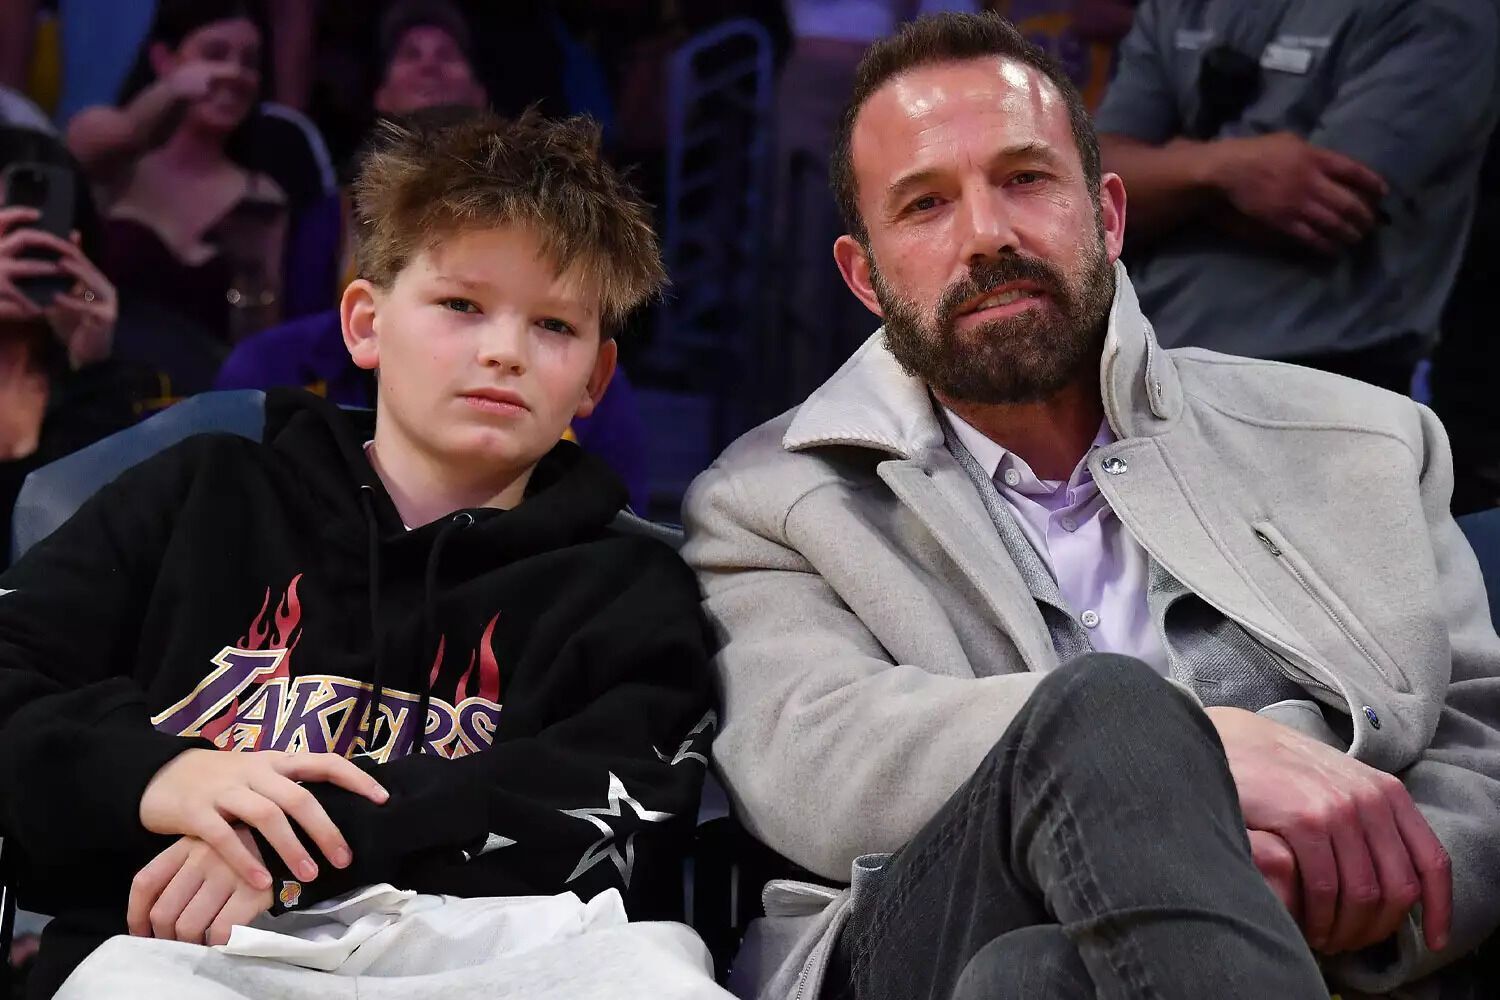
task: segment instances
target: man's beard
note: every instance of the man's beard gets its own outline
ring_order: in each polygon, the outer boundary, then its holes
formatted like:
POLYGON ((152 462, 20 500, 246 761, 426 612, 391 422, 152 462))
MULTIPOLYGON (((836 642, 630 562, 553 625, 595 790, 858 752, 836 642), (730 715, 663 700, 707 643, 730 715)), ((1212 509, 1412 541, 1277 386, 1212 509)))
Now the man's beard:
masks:
POLYGON ((979 404, 1013 404, 1045 400, 1099 363, 1114 293, 1114 275, 1100 233, 1071 282, 1053 266, 1035 257, 1009 254, 973 265, 967 275, 946 289, 936 306, 934 322, 926 322, 916 304, 892 290, 870 256, 872 283, 884 313, 884 331, 888 348, 907 374, 922 379, 940 398, 979 404), (990 290, 1012 281, 1033 281, 1049 299, 1015 317, 990 321, 960 332, 956 327, 957 310, 990 290))

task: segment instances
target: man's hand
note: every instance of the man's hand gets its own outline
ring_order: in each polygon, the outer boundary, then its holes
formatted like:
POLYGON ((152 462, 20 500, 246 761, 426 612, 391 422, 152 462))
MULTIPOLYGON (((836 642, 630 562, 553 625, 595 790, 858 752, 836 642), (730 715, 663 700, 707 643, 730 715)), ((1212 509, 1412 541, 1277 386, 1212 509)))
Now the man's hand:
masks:
POLYGON ((1253 861, 1272 890, 1296 921, 1301 924, 1301 912, 1302 888, 1299 881, 1295 855, 1285 840, 1275 834, 1257 830, 1248 830, 1253 861))
MULTIPOLYGON (((247 924, 270 908, 273 902, 271 890, 250 885, 208 843, 186 836, 159 855, 134 877, 127 911, 127 925, 131 935, 209 945, 227 944, 233 926, 247 924)), ((243 849, 258 859, 254 841, 247 830, 236 827, 234 834, 243 849)))
POLYGON ((376 780, 349 761, 333 753, 287 753, 272 751, 236 753, 196 749, 181 753, 155 773, 140 802, 140 823, 151 832, 197 838, 213 848, 244 880, 259 889, 269 889, 272 879, 255 852, 248 850, 243 839, 230 825, 241 821, 259 832, 300 879, 311 882, 318 875, 315 863, 294 832, 288 819, 294 819, 335 866, 344 869, 353 860, 349 845, 315 797, 297 782, 311 781, 331 783, 383 805, 390 795, 376 780))
POLYGON ((1376 225, 1378 204, 1389 191, 1381 176, 1349 157, 1314 145, 1293 133, 1281 132, 1253 137, 1226 139, 1211 144, 1214 182, 1238 211, 1273 230, 1329 255, 1334 255, 1344 246, 1361 242, 1376 225))
MULTIPOLYGON (((1247 828, 1277 835, 1292 852, 1301 887, 1301 924, 1312 948, 1330 954, 1359 949, 1389 938, 1417 901, 1423 904, 1423 926, 1428 947, 1436 951, 1446 946, 1452 907, 1451 870, 1448 855, 1398 779, 1285 726, 1240 709, 1218 707, 1207 710, 1223 742, 1247 828)), ((1285 864, 1274 858, 1276 846, 1262 837, 1257 863, 1285 864)))

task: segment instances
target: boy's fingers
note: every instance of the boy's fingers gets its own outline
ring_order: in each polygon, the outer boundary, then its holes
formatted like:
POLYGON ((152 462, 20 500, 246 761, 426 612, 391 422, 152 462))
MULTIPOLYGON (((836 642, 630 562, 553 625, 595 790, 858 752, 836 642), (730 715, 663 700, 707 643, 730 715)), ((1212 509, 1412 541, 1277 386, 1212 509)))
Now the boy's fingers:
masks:
POLYGON ((222 874, 219 878, 206 879, 180 910, 173 927, 172 938, 185 943, 203 944, 208 930, 235 891, 235 882, 222 874))
POLYGON ((140 870, 133 880, 127 910, 127 926, 130 934, 137 936, 151 936, 150 911, 166 887, 181 868, 191 849, 192 844, 190 838, 181 838, 140 870))
POLYGON ((274 766, 280 774, 295 781, 321 781, 333 784, 360 795, 378 804, 384 804, 389 798, 389 794, 376 779, 351 762, 335 754, 327 753, 300 753, 286 755, 276 760, 274 766))
POLYGON ((347 867, 352 859, 352 853, 346 840, 315 796, 306 788, 281 775, 251 785, 254 790, 272 802, 297 824, 332 864, 339 868, 347 867))
POLYGON ((199 866, 188 864, 180 868, 150 909, 149 919, 152 935, 158 939, 175 940, 177 922, 185 907, 189 904, 205 881, 204 875, 199 866))
POLYGON ((227 821, 215 813, 212 819, 201 824, 201 828, 192 834, 207 843, 243 880, 260 889, 269 889, 272 883, 270 874, 256 854, 247 847, 227 821))
POLYGON ((228 944, 234 926, 248 924, 268 908, 266 900, 257 893, 242 887, 234 892, 217 915, 205 936, 204 943, 211 946, 228 944))
POLYGON ((225 793, 219 801, 219 808, 259 833, 299 880, 310 881, 317 877, 317 866, 305 847, 297 837, 285 813, 271 800, 249 787, 240 787, 225 793))

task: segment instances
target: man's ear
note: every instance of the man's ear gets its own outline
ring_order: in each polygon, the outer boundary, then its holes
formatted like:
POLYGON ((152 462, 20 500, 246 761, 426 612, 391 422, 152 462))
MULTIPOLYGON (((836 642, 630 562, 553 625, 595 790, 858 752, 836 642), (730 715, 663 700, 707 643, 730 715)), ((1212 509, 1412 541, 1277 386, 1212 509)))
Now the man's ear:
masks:
POLYGON ((1112 263, 1118 259, 1122 252, 1125 237, 1127 200, 1124 182, 1117 174, 1105 173, 1101 179, 1099 190, 1099 216, 1104 232, 1104 240, 1108 259, 1112 263))
POLYGON ((854 294, 872 313, 883 319, 883 313, 871 279, 871 263, 865 247, 853 237, 846 234, 838 238, 834 245, 834 256, 838 267, 847 285, 854 294))
POLYGON ((354 364, 361 369, 374 370, 378 368, 379 362, 378 329, 377 314, 381 291, 366 279, 356 279, 345 288, 340 305, 340 313, 343 341, 354 364))
POLYGON ((586 386, 585 393, 575 412, 575 417, 582 418, 590 416, 601 401, 617 369, 618 355, 618 346, 616 340, 612 337, 601 342, 593 370, 586 386))

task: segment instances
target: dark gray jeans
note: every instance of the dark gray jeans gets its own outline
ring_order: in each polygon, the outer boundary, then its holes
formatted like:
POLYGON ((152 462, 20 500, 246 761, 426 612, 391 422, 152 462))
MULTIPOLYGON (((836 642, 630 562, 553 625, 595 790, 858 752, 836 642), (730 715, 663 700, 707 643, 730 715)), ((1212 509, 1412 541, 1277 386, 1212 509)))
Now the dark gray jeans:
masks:
POLYGON ((1329 995, 1300 931, 1254 867, 1236 794, 1216 732, 1207 717, 1146 665, 1125 657, 1093 653, 1048 675, 971 779, 891 862, 883 881, 857 904, 839 940, 823 995, 840 1000, 1002 1000, 1006 998, 1322 998, 1329 995))

